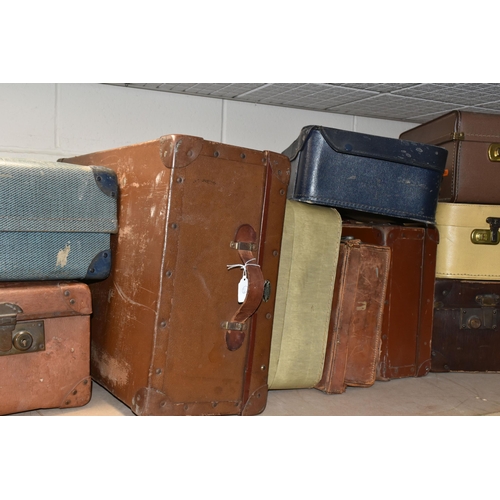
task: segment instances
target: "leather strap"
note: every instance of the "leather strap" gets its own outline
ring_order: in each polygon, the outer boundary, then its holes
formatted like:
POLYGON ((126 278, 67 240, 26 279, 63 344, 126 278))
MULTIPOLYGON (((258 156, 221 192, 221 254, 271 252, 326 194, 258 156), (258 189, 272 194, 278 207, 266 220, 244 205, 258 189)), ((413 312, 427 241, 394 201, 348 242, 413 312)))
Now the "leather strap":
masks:
MULTIPOLYGON (((228 323, 229 327, 226 331, 226 346, 230 351, 234 351, 241 347, 245 338, 245 333, 244 329, 247 321, 257 309, 261 303, 264 291, 264 278, 260 266, 254 265, 247 266, 248 290, 244 301, 228 323), (239 329, 229 329, 233 325, 238 325, 239 329)), ((237 230, 235 238, 235 243, 242 243, 257 244, 257 235, 254 229, 249 224, 244 224, 237 230)), ((243 264, 255 258, 252 252, 243 244, 238 250, 239 255, 243 264)))

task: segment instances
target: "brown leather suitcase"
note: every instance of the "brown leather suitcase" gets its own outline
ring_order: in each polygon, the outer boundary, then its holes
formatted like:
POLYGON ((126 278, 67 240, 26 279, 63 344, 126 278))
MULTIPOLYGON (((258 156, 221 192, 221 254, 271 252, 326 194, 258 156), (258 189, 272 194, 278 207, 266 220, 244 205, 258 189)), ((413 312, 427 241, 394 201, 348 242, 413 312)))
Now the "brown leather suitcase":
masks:
POLYGON ((120 192, 117 235, 112 236, 113 261, 110 278, 91 285, 93 300, 91 371, 92 377, 139 415, 202 415, 259 414, 267 403, 267 381, 277 277, 287 188, 290 174, 289 160, 281 154, 222 144, 184 135, 165 135, 157 140, 63 160, 70 163, 106 166, 117 173, 120 192), (248 292, 242 304, 238 303, 238 286, 243 277, 242 267, 246 264, 248 292))
POLYGON ((365 243, 391 247, 391 268, 389 273, 385 306, 383 315, 381 353, 377 373, 377 380, 387 380, 397 378, 425 376, 430 370, 434 287, 437 245, 439 237, 437 229, 433 226, 401 225, 385 223, 366 224, 360 222, 344 221, 342 236, 351 236, 365 243))
POLYGON ((90 358, 90 325, 91 303, 90 290, 86 284, 74 282, 2 282, 0 286, 0 414, 4 415, 38 409, 79 407, 89 402, 91 395, 90 358))
POLYGON ((435 285, 434 323, 432 341, 432 357, 431 372, 438 372, 462 371, 467 372, 500 372, 500 281, 470 281, 454 279, 437 279, 435 285))
POLYGON ((315 387, 326 393, 344 393, 347 386, 369 387, 374 384, 380 355, 382 318, 390 266, 390 247, 365 244, 356 239, 343 239, 340 246, 329 333, 322 379, 315 387))
POLYGON ((445 148, 448 152, 447 161, 439 195, 439 201, 462 203, 476 203, 493 205, 500 203, 500 193, 498 189, 500 182, 500 115, 473 112, 456 110, 402 133, 400 139, 435 145, 445 148))

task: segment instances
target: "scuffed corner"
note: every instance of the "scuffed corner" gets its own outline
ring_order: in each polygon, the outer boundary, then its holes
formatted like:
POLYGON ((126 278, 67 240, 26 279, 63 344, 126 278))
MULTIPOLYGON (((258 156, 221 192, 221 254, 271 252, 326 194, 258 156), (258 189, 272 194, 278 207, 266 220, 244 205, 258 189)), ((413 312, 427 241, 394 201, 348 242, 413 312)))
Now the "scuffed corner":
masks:
POLYGON ((242 416, 250 416, 257 415, 263 412, 267 404, 268 388, 267 384, 260 387, 253 392, 248 399, 241 413, 242 416))
POLYGON ((159 139, 160 149, 159 147, 160 159, 166 168, 182 168, 187 166, 195 160, 200 155, 205 140, 199 137, 179 135, 167 135, 162 137, 159 139))
POLYGON ((90 376, 87 376, 76 384, 64 397, 59 406, 61 408, 80 407, 86 405, 90 401, 91 397, 91 389, 92 385, 90 376))

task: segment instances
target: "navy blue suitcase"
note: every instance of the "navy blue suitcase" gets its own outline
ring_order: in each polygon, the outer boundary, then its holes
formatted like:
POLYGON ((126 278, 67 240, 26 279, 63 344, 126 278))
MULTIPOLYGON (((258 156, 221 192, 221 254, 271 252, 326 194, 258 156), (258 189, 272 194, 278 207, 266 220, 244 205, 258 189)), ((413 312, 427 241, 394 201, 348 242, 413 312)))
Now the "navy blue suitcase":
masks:
POLYGON ((66 280, 73 279, 104 279, 109 275, 111 266, 110 233, 117 233, 117 205, 118 187, 116 173, 108 168, 97 166, 88 167, 71 165, 66 163, 8 158, 0 158, 0 281, 66 280))
POLYGON ((444 148, 397 139, 388 138, 320 126, 308 126, 303 128, 298 138, 283 152, 291 161, 291 178, 288 191, 288 199, 337 208, 342 215, 357 219, 356 214, 376 214, 383 217, 426 223, 434 223, 439 191, 448 153, 444 148))

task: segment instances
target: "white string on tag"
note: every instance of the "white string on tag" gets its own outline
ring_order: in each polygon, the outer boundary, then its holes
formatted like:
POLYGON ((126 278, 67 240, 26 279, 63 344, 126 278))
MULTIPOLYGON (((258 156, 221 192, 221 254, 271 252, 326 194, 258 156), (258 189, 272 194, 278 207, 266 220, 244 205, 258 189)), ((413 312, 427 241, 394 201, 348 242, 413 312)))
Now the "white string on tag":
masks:
POLYGON ((250 264, 251 261, 256 260, 253 258, 242 264, 227 265, 228 270, 235 268, 241 268, 243 271, 243 275, 238 284, 238 303, 243 303, 245 299, 248 292, 248 279, 247 266, 254 266, 261 267, 257 264, 250 264))

